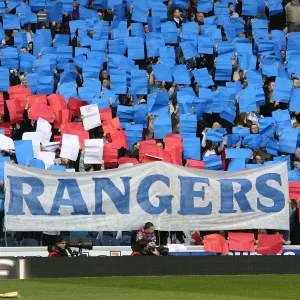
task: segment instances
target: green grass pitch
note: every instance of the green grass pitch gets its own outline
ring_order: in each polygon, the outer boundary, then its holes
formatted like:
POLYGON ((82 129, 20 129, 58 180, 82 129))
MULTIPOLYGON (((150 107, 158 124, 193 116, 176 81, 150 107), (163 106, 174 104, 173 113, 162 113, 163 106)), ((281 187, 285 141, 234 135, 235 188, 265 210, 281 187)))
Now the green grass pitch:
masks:
MULTIPOLYGON (((10 280, 0 281, 0 293, 15 291, 19 291, 21 299, 42 300, 62 300, 66 299, 75 300, 95 299, 106 300, 140 300, 144 299, 185 300, 191 299, 196 300, 258 300, 262 299, 277 300, 300 300, 300 276, 294 275, 261 275, 259 276, 178 276, 156 277, 126 277, 92 278, 48 279, 24 280, 10 280)), ((59 277, 59 268, 56 275, 59 277)))

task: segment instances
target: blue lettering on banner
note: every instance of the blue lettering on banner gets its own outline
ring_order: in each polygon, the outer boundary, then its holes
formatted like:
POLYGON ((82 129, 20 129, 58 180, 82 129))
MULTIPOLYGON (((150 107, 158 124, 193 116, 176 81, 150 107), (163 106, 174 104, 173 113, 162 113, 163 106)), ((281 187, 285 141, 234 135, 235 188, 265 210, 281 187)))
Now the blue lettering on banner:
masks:
MULTIPOLYGON (((136 189, 136 201, 142 210, 151 215, 158 215, 164 212, 168 214, 172 214, 172 203, 174 195, 167 193, 167 195, 161 195, 158 188, 154 189, 153 185, 159 182, 166 186, 170 191, 172 188, 170 178, 164 175, 157 174, 147 176, 139 182, 134 182, 134 186, 130 186, 132 177, 119 177, 123 185, 121 191, 110 178, 90 178, 94 181, 95 211, 93 212, 89 211, 91 202, 90 199, 84 199, 78 183, 76 179, 58 179, 58 185, 51 209, 49 215, 54 216, 60 215, 59 210, 62 206, 73 207, 72 215, 89 215, 91 212, 94 215, 105 215, 106 213, 103 209, 103 193, 105 193, 113 203, 119 214, 123 215, 130 214, 130 198, 132 188, 136 189), (150 200, 154 197, 158 198, 159 202, 157 206, 153 205, 150 200), (69 195, 68 199, 63 197, 65 190, 69 195)), ((265 213, 275 213, 285 209, 285 198, 284 193, 272 186, 268 185, 269 180, 275 182, 282 186, 282 182, 280 174, 274 173, 268 173, 257 177, 255 185, 258 193, 263 197, 271 199, 275 203, 271 206, 265 206, 259 196, 257 199, 257 207, 250 207, 255 205, 254 201, 250 202, 247 197, 252 188, 252 184, 250 180, 246 179, 216 179, 220 184, 220 214, 238 213, 234 206, 234 200, 237 203, 242 213, 251 213, 259 210, 265 213), (241 187, 237 190, 234 186, 236 183, 241 187)), ((29 211, 33 215, 47 215, 39 199, 45 192, 45 186, 41 179, 33 177, 28 177, 8 176, 10 184, 10 196, 7 215, 24 215, 23 205, 25 201, 29 211), (30 192, 24 194, 24 185, 30 186, 30 192)), ((211 188, 209 178, 199 177, 192 177, 178 176, 179 182, 177 180, 176 184, 180 184, 180 198, 176 199, 180 203, 180 208, 177 213, 180 215, 210 215, 212 212, 213 199, 208 199, 206 206, 195 207, 194 198, 201 198, 204 203, 207 189, 211 188), (199 190, 195 190, 195 184, 203 184, 199 190)))
POLYGON ((23 208, 23 198, 27 205, 32 215, 47 215, 42 206, 38 198, 40 196, 44 193, 44 185, 43 181, 37 178, 33 177, 26 177, 8 176, 10 183, 10 200, 8 210, 6 214, 9 215, 25 215, 23 208), (30 186, 31 190, 28 194, 23 194, 23 185, 26 184, 30 186))
POLYGON ((256 188, 257 190, 261 195, 265 197, 273 200, 274 204, 273 206, 269 207, 266 206, 261 203, 260 198, 257 199, 257 205, 258 209, 266 213, 273 213, 281 211, 285 206, 285 198, 283 193, 273 187, 268 186, 267 183, 270 179, 276 182, 281 186, 282 184, 280 175, 276 173, 271 173, 269 174, 265 174, 258 177, 256 181, 256 188))
POLYGON ((86 204, 82 196, 80 189, 76 180, 77 179, 58 179, 59 183, 59 185, 54 198, 53 203, 50 214, 51 216, 60 215, 59 210, 61 205, 62 206, 72 206, 74 211, 70 214, 73 215, 89 215, 88 209, 86 204), (63 198, 64 192, 66 190, 67 190, 69 195, 69 199, 67 199, 63 198))
POLYGON ((252 186, 251 181, 246 179, 220 179, 222 180, 217 180, 220 182, 221 186, 221 208, 220 213, 235 213, 238 211, 233 209, 234 205, 233 203, 234 197, 240 208, 241 212, 247 213, 255 211, 251 208, 250 204, 247 199, 246 194, 247 193, 251 190, 252 186), (239 192, 234 193, 233 183, 237 183, 239 184, 241 188, 239 192))
POLYGON ((124 195, 120 191, 109 178, 92 178, 95 183, 95 198, 96 202, 94 215, 103 215, 107 214, 103 211, 103 191, 107 194, 113 202, 115 206, 120 214, 129 214, 130 190, 130 181, 132 177, 120 177, 121 181, 122 180, 125 192, 124 195))
POLYGON ((156 195, 156 196, 159 200, 159 205, 156 207, 151 204, 149 197, 149 190, 153 183, 158 182, 158 181, 162 182, 168 187, 170 187, 170 181, 168 177, 163 175, 151 175, 146 177, 140 182, 137 193, 137 201, 141 208, 146 212, 153 215, 157 215, 160 214, 165 211, 169 214, 173 213, 172 212, 172 201, 173 195, 162 196, 156 195))
POLYGON ((212 210, 212 201, 205 207, 195 207, 194 202, 194 197, 198 197, 205 200, 205 190, 204 185, 200 191, 195 191, 194 188, 195 183, 203 183, 209 185, 209 178, 193 177, 188 177, 178 176, 181 186, 180 209, 178 213, 182 215, 207 215, 211 214, 212 210))

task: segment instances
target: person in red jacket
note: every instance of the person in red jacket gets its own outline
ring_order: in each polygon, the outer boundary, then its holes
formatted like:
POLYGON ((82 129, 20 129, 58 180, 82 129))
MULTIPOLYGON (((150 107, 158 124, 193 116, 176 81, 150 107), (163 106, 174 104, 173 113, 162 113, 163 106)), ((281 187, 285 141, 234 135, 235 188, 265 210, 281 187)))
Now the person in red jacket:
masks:
POLYGON ((59 235, 58 235, 56 239, 56 241, 55 245, 52 245, 48 247, 48 253, 49 251, 48 257, 68 257, 68 254, 66 250, 66 241, 63 236, 59 235))

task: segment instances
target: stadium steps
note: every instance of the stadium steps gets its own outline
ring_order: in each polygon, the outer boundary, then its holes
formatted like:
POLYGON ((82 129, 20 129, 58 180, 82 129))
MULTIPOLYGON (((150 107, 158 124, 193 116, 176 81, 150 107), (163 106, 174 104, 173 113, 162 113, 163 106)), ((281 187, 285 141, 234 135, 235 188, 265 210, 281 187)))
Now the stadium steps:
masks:
POLYGON ((37 16, 38 14, 38 22, 47 22, 46 12, 45 8, 43 11, 38 12, 37 16))

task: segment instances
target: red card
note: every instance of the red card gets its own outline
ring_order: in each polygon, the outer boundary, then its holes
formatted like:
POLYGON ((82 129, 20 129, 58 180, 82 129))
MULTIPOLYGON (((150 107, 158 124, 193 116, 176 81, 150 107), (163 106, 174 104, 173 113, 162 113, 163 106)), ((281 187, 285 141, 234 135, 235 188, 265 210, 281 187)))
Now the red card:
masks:
POLYGON ((69 101, 67 105, 67 108, 71 111, 73 115, 77 116, 81 116, 80 107, 88 105, 89 103, 85 101, 82 101, 73 97, 70 97, 69 101))
POLYGON ((0 122, 0 129, 5 131, 5 136, 11 137, 11 132, 10 130, 11 122, 0 122))
POLYGON ((157 157, 161 157, 163 162, 166 162, 171 163, 171 158, 169 153, 163 149, 156 147, 156 155, 157 157))
POLYGON ((46 94, 42 94, 38 95, 33 95, 28 97, 29 108, 30 106, 31 108, 32 104, 46 104, 47 106, 47 99, 46 94))
POLYGON ((32 105, 29 112, 28 118, 32 120, 38 120, 39 116, 50 123, 53 123, 54 121, 54 115, 53 111, 51 107, 46 105, 46 106, 42 104, 32 104, 32 105))
POLYGON ((70 134, 77 135, 79 138, 81 149, 84 150, 84 148, 85 142, 84 144, 85 139, 89 139, 89 132, 84 130, 81 122, 73 122, 75 123, 70 123, 62 124, 61 126, 61 130, 62 134, 70 134))
POLYGON ((254 242, 254 234, 252 233, 244 233, 234 232, 230 232, 228 233, 229 243, 229 250, 245 252, 253 252, 255 251, 254 242))
POLYGON ((2 91, 0 94, 0 115, 3 116, 4 116, 4 99, 2 91))
POLYGON ((171 158, 171 163, 174 164, 182 166, 182 152, 179 148, 175 147, 171 148, 173 149, 169 148, 170 149, 166 150, 169 154, 171 158))
POLYGON ((23 109, 22 109, 19 101, 15 100, 7 100, 6 102, 8 109, 10 117, 10 120, 12 124, 19 122, 23 120, 23 109))
POLYGON ((156 141, 154 140, 145 140, 140 142, 139 155, 139 161, 142 162, 144 162, 143 161, 145 154, 154 155, 155 157, 156 153, 156 148, 157 150, 156 141))
POLYGON ((257 253, 260 254, 277 254, 282 253, 283 234, 258 234, 258 242, 257 253))
POLYGON ((71 122, 72 115, 71 115, 70 111, 66 108, 59 111, 59 120, 60 124, 66 124, 71 122))
POLYGON ((112 112, 110 108, 106 108, 104 109, 99 109, 100 116, 101 120, 101 122, 109 121, 112 120, 112 112))
POLYGON ((187 160, 187 165, 185 166, 192 168, 203 169, 205 168, 204 163, 203 161, 188 159, 187 160))
POLYGON ((74 133, 70 133, 75 131, 78 130, 83 130, 83 124, 80 122, 74 122, 72 123, 62 124, 61 127, 61 131, 64 133, 68 134, 72 134, 74 133))
POLYGON ((116 144, 117 149, 119 149, 123 147, 127 149, 129 149, 128 144, 126 133, 123 129, 121 129, 115 132, 115 133, 111 135, 112 142, 115 146, 116 144))
POLYGON ((118 159, 118 164, 120 165, 130 163, 135 164, 133 165, 139 164, 138 160, 136 158, 122 157, 118 159))
POLYGON ((296 200, 300 200, 300 182, 289 182, 289 198, 292 199, 296 200))
POLYGON ((225 254, 229 253, 229 250, 227 242, 224 236, 223 236, 219 234, 210 234, 204 236, 204 248, 205 252, 223 253, 225 254))
POLYGON ((65 98, 61 95, 57 94, 54 94, 47 96, 47 99, 54 112, 54 113, 63 109, 67 109, 67 105, 65 101, 65 98))
POLYGON ((111 135, 115 133, 117 131, 121 129, 122 129, 119 118, 117 117, 109 121, 105 121, 102 123, 102 127, 105 134, 106 134, 110 133, 111 135))
POLYGON ((168 151, 168 149, 175 147, 182 150, 182 136, 178 134, 167 134, 165 138, 165 150, 168 151))
POLYGON ((105 163, 105 168, 108 169, 116 168, 118 164, 118 150, 116 146, 114 144, 110 143, 104 143, 103 155, 103 159, 105 163))
POLYGON ((15 86, 9 86, 8 88, 8 92, 10 99, 15 98, 19 95, 22 95, 26 97, 26 98, 32 94, 31 89, 26 87, 23 85, 19 85, 15 86))

